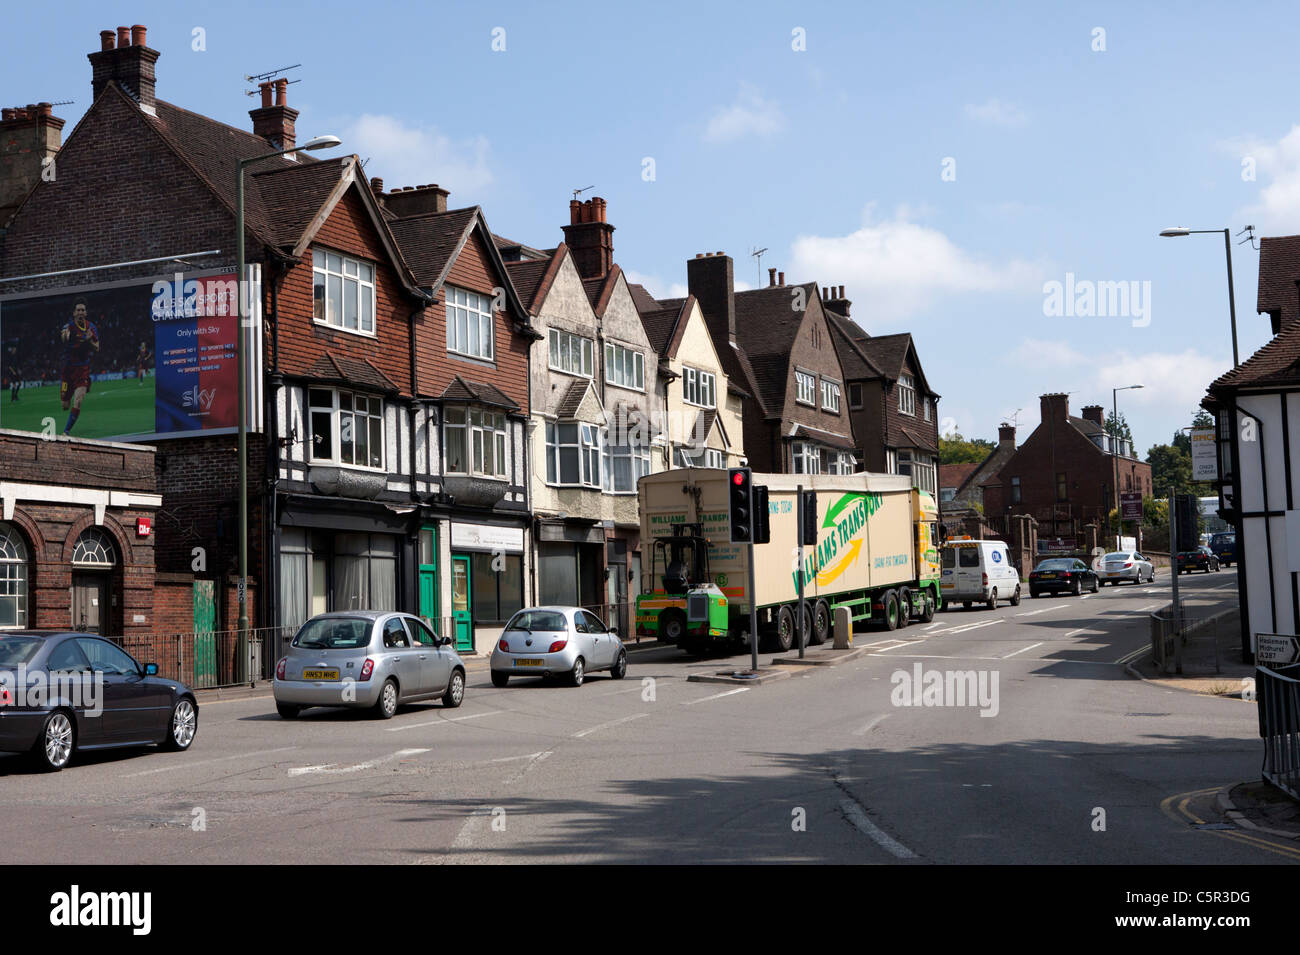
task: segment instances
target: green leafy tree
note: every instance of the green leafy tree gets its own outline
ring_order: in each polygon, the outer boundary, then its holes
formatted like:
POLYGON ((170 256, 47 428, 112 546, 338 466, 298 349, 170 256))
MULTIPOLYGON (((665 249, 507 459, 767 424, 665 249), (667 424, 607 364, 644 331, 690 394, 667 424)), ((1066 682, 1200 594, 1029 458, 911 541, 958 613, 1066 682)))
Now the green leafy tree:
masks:
POLYGON ((1156 445, 1150 449, 1146 461, 1152 468, 1152 487, 1156 494, 1166 495, 1171 488, 1177 492, 1184 493, 1194 490, 1192 479, 1192 465, 1190 449, 1185 450, 1175 445, 1156 445))
POLYGON ((1104 426, 1106 433, 1112 436, 1117 436, 1127 441, 1132 442, 1132 434, 1129 426, 1123 413, 1120 413, 1117 420, 1114 414, 1108 415, 1104 426))
POLYGON ((966 463, 980 463, 995 449, 994 442, 978 438, 967 440, 958 432, 954 432, 941 436, 939 441, 941 465, 966 463))

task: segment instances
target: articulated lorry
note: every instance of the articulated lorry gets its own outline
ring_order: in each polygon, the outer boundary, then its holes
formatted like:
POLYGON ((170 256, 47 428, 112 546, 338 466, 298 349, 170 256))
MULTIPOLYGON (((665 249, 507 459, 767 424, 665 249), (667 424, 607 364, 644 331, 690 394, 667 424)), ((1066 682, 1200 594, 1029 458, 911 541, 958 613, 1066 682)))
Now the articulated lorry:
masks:
POLYGON ((941 606, 936 502, 928 493, 915 489, 907 476, 877 474, 829 475, 752 474, 753 485, 767 485, 770 542, 753 546, 755 594, 748 593, 749 545, 730 543, 728 470, 686 467, 648 475, 638 481, 644 575, 637 600, 636 627, 639 636, 656 636, 697 654, 712 645, 749 644, 750 604, 756 602, 761 649, 787 651, 795 641, 799 582, 803 579, 805 642, 814 646, 830 637, 834 608, 848 606, 855 626, 870 622, 891 631, 913 620, 930 621, 941 606), (799 562, 797 487, 816 492, 817 544, 806 546, 799 562))

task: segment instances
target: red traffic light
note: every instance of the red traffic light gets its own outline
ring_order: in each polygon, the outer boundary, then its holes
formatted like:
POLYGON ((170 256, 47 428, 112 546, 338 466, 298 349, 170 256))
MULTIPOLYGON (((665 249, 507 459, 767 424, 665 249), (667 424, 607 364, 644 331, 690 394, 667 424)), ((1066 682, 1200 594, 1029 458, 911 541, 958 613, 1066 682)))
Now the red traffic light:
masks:
POLYGON ((738 487, 743 485, 745 482, 745 477, 742 471, 734 471, 732 476, 733 484, 738 487))

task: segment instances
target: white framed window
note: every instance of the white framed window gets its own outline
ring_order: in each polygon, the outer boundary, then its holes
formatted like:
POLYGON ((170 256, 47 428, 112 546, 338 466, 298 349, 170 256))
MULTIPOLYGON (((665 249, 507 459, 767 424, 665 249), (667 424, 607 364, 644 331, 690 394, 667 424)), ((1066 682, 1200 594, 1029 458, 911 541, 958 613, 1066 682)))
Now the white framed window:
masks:
POLYGON ((715 468, 726 468, 726 457, 725 452, 719 450, 707 448, 696 448, 688 446, 678 446, 676 450, 676 463, 678 467, 715 468))
POLYGON ((927 397, 922 401, 923 407, 924 420, 927 422, 932 422, 932 400, 927 397))
POLYGON ((621 494, 636 493, 639 478, 650 473, 650 456, 648 447, 632 445, 615 446, 606 444, 603 449, 604 467, 604 490, 610 493, 621 494))
POLYGON ((841 388, 839 383, 823 378, 821 386, 822 398, 822 409, 838 414, 840 410, 841 388))
POLYGON ((373 264, 323 249, 313 249, 313 316, 315 321, 342 329, 371 335, 375 335, 375 288, 373 264))
POLYGON ((712 373, 689 367, 683 367, 683 393, 684 399, 687 403, 708 408, 716 408, 716 377, 712 373))
POLYGON ((828 450, 826 454, 825 470, 827 474, 844 475, 852 474, 857 472, 857 464, 855 455, 851 452, 828 450))
POLYGON ((640 391, 644 391, 644 356, 640 353, 614 343, 605 343, 605 379, 607 383, 640 391))
POLYGON ((550 329, 549 334, 549 365, 550 369, 591 378, 593 374, 594 341, 559 329, 550 329))
POLYGON ((505 414, 472 408, 449 408, 444 411, 444 451, 446 458, 446 474, 463 474, 502 479, 507 478, 507 462, 508 426, 505 414))
POLYGON ((311 461, 381 469, 384 465, 383 399, 377 397, 326 388, 310 388, 309 393, 309 416, 311 428, 311 461))
POLYGON ((546 422, 546 483, 561 486, 582 486, 602 489, 601 467, 601 449, 603 442, 603 436, 598 426, 577 422, 546 422))
POLYGON ((816 406, 816 376, 808 373, 796 370, 795 375, 798 403, 816 406))
POLYGON ((487 360, 494 359, 493 315, 491 309, 491 300, 488 296, 446 285, 447 347, 449 352, 487 360))
POLYGON ((909 450, 898 450, 897 455, 897 473, 911 477, 913 486, 932 494, 936 493, 937 483, 937 475, 935 466, 931 457, 915 454, 909 450))
POLYGON ((821 452, 817 445, 807 442, 793 442, 791 446, 792 452, 793 473, 800 474, 821 474, 821 452))
POLYGON ((28 553, 22 537, 12 525, 0 524, 0 628, 22 628, 27 625, 28 591, 28 553))
POLYGON ((898 410, 902 414, 915 416, 915 403, 916 397, 914 379, 910 374, 903 373, 898 380, 898 410))

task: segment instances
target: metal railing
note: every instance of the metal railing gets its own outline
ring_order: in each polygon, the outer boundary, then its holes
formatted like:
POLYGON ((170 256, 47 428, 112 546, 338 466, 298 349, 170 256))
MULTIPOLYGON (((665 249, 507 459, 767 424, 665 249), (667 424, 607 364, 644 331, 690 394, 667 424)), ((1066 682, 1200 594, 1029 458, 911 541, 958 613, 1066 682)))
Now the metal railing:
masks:
POLYGON ((1265 747, 1262 771, 1263 778, 1295 799, 1300 800, 1300 678, 1300 665, 1294 664, 1275 670, 1262 666, 1256 666, 1256 693, 1260 731, 1265 747))
POLYGON ((1149 614, 1151 647, 1153 659, 1160 673, 1168 673, 1170 664, 1174 665, 1176 672, 1182 673, 1183 649, 1186 645, 1188 636, 1210 626, 1214 626, 1214 664, 1216 673, 1221 673, 1221 662, 1218 646, 1218 615, 1194 616, 1183 610, 1176 619, 1172 613, 1172 606, 1168 605, 1149 614))
POLYGON ((278 648, 282 628, 270 627, 248 630, 249 659, 246 679, 238 679, 236 666, 237 630, 116 636, 108 638, 142 663, 157 663, 160 676, 178 681, 193 689, 206 689, 254 683, 269 678, 268 649, 278 648))

